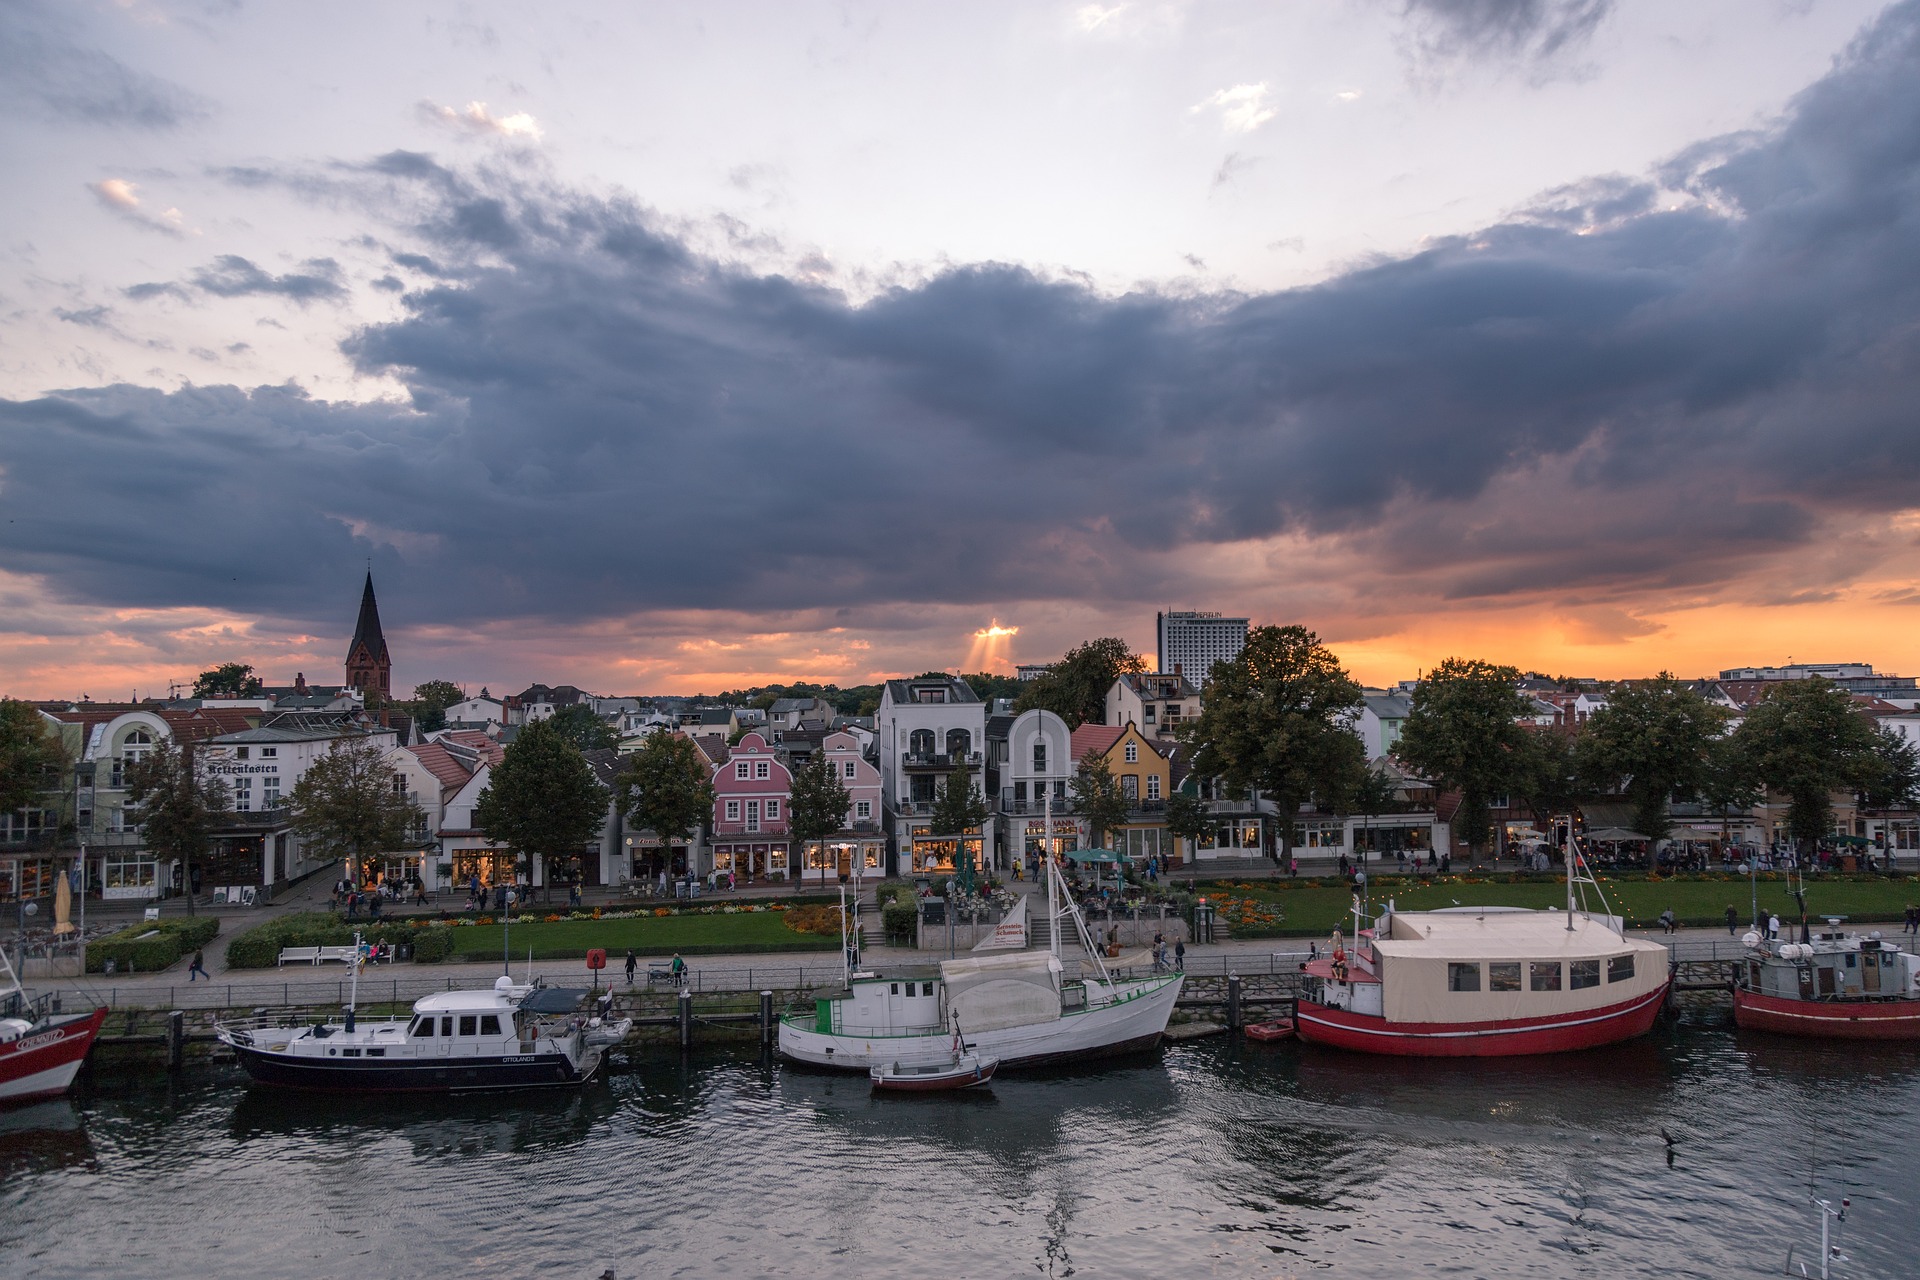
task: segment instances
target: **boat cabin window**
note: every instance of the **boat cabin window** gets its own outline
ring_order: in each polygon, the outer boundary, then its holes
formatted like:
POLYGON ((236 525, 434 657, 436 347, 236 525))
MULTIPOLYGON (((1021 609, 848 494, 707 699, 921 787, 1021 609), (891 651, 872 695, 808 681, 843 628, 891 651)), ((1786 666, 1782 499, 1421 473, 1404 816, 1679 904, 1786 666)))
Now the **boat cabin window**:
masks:
POLYGON ((1531 989, 1535 991, 1557 991, 1562 989, 1562 975, 1560 962, 1529 962, 1531 989))
POLYGON ((1481 966, 1477 963, 1449 962, 1448 967, 1448 990, 1456 992, 1476 992, 1481 990, 1481 966))
POLYGON ((1521 965, 1517 962, 1491 962, 1488 967, 1489 973, 1489 991, 1521 991, 1521 965))
POLYGON ((434 1035, 435 1027, 435 1019, 431 1016, 418 1017, 409 1032, 413 1037, 430 1038, 434 1035))
POLYGON ((1600 963, 1598 959, 1572 961, 1568 964, 1568 988, 1577 990, 1600 986, 1600 963))
POLYGON ((497 1036, 502 1032, 497 1015, 483 1015, 480 1020, 480 1033, 484 1035, 497 1036))
POLYGON ((922 995, 930 997, 934 994, 933 987, 933 982, 929 982, 923 983, 922 990, 922 995))
POLYGON ((450 1016, 445 1016, 441 1018, 440 1035, 443 1037, 450 1037, 454 1035, 454 1019, 450 1016))
POLYGON ((1630 953, 1625 955, 1609 958, 1607 979, 1609 983, 1631 980, 1635 974, 1635 956, 1630 953))
POLYGON ((348 1048, 341 1051, 341 1056, 346 1057, 360 1057, 362 1051, 357 1048, 348 1048))
POLYGON ((366 1050, 366 1056, 371 1057, 384 1057, 387 1050, 383 1047, 373 1047, 366 1050))
POLYGON ((894 995, 896 996, 900 994, 900 985, 898 982, 890 984, 890 995, 894 995))
POLYGON ((461 1015, 459 1021, 459 1035, 464 1036, 473 1036, 476 1032, 476 1018, 471 1015, 461 1015))

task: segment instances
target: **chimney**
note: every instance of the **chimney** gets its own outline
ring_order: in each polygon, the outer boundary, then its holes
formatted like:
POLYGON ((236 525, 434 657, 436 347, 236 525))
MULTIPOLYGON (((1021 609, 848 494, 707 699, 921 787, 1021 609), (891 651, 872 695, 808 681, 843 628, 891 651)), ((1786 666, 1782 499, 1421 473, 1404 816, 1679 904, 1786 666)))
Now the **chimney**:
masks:
POLYGON ((1182 673, 1182 664, 1176 661, 1173 666, 1173 673, 1176 677, 1180 677, 1182 673))
POLYGON ((297 693, 305 693, 306 687, 303 671, 296 674, 296 679, 294 687, 297 693))

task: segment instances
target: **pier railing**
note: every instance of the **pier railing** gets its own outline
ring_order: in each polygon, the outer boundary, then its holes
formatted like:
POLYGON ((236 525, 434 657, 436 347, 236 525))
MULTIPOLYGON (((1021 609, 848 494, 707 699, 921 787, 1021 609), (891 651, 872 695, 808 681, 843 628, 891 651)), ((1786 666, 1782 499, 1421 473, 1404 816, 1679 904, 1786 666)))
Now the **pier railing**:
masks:
MULTIPOLYGON (((36 991, 56 993, 66 1011, 85 1009, 103 1003, 114 1009, 241 1009, 343 1005, 349 996, 352 980, 343 972, 336 980, 244 978, 226 982, 68 986, 35 983, 36 991)), ((839 963, 780 963, 771 962, 749 966, 688 966, 684 983, 695 994, 747 993, 768 990, 786 993, 822 990, 841 984, 845 972, 839 963)), ((1311 956, 1307 940, 1279 939, 1273 950, 1188 953, 1183 971, 1193 978, 1294 976, 1311 956)), ((367 969, 359 980, 359 1005, 410 1003, 427 995, 484 985, 471 971, 435 977, 430 971, 403 966, 400 970, 367 969)), ((1695 938, 1668 941, 1674 963, 1696 972, 1745 958, 1747 949, 1736 939, 1704 940, 1695 938)), ((876 969, 934 965, 942 957, 930 953, 919 958, 878 957, 871 962, 876 969)), ((548 973, 541 975, 552 985, 576 985, 587 980, 586 973, 548 973)), ((665 993, 677 989, 674 983, 637 981, 632 990, 665 993)), ((1065 956, 1066 978, 1076 978, 1093 966, 1065 956)), ((1116 971, 1118 976, 1145 977, 1153 971, 1145 965, 1116 971)), ((629 989, 616 969, 607 974, 616 992, 629 989)))

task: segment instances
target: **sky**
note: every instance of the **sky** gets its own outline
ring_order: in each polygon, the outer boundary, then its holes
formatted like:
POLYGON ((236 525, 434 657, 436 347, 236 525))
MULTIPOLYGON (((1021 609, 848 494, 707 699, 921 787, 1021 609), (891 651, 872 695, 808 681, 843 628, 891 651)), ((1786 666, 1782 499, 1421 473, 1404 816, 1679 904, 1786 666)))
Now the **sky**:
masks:
POLYGON ((1600 678, 1840 659, 1920 673, 1920 1, 1328 0, 1318 3, 447 5, 18 0, 0 7, 0 600, 0 695, 145 697, 230 659, 277 679, 338 680, 364 574, 373 571, 400 689, 432 678, 508 691, 538 679, 612 693, 677 693, 804 679, 850 685, 904 672, 1049 660, 1079 640, 1117 634, 1151 655, 1156 609, 1198 608, 1311 627, 1363 681, 1389 683, 1457 654, 1600 678))

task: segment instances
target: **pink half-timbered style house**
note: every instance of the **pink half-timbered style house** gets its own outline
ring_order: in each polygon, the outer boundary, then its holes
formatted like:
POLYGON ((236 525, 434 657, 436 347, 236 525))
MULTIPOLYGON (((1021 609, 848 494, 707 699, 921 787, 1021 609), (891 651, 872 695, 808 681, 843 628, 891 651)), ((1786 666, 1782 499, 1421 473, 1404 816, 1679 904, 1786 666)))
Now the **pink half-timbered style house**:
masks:
POLYGON ((837 731, 826 734, 819 749, 826 756, 850 801, 841 831, 798 852, 803 860, 802 879, 837 883, 842 876, 855 883, 866 877, 879 878, 883 873, 886 839, 882 822, 882 784, 879 769, 862 755, 858 739, 851 733, 837 731))
POLYGON ((775 749, 758 732, 749 732, 731 749, 726 760, 716 768, 713 782, 715 794, 712 837, 715 871, 732 871, 741 881, 786 877, 789 870, 789 804, 792 774, 775 749))

